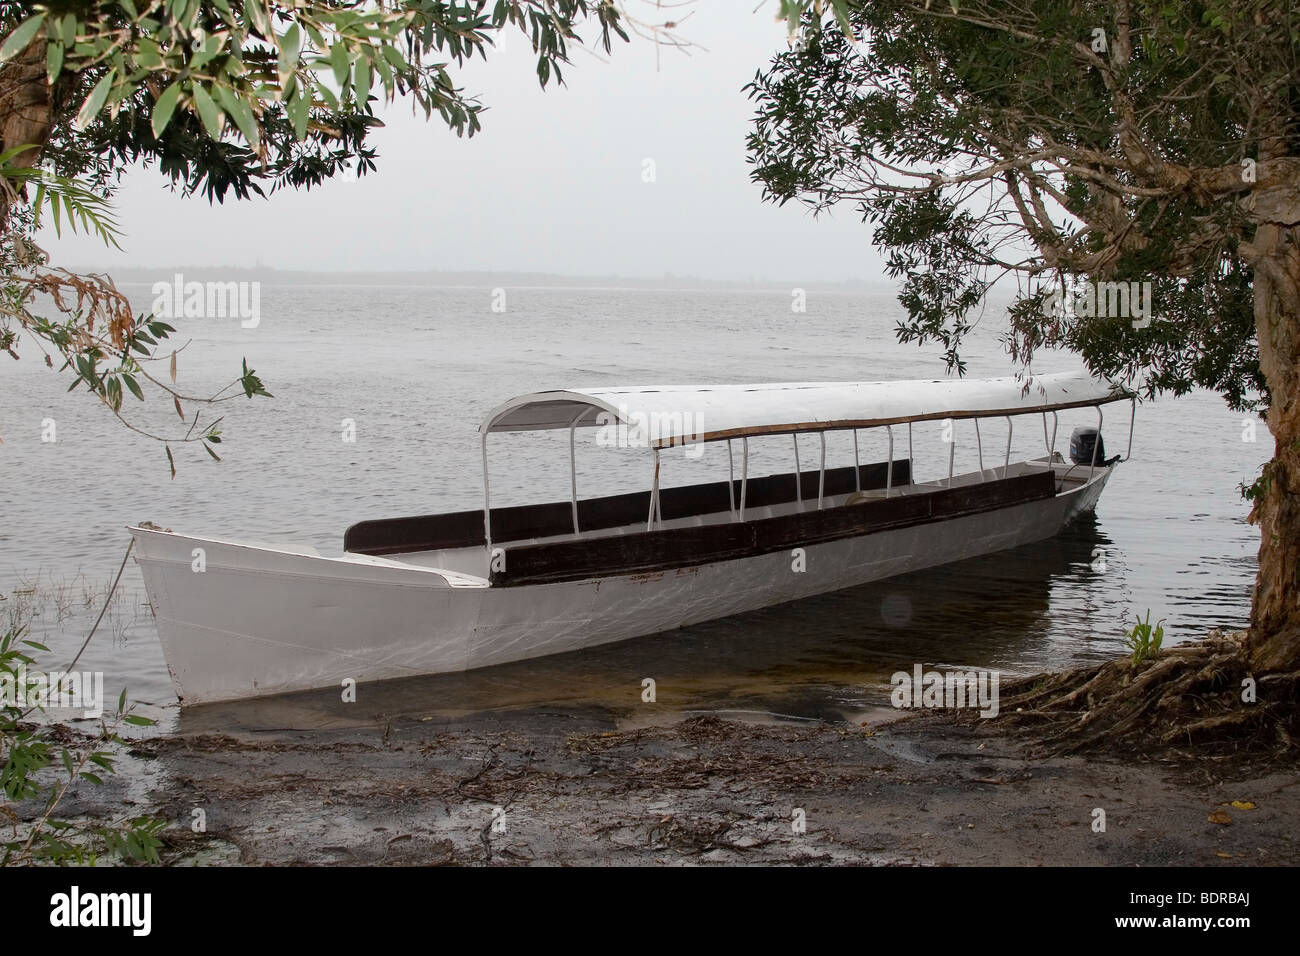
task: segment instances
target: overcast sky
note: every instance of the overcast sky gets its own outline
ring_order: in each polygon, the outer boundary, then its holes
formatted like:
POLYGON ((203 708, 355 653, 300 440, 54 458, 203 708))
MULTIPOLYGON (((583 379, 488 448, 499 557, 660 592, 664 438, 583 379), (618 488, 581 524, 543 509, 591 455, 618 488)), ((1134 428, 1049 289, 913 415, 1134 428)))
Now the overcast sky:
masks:
POLYGON ((123 253, 110 252, 89 239, 44 237, 57 263, 75 267, 266 266, 282 269, 537 271, 572 275, 673 276, 803 282, 881 278, 880 259, 869 242, 870 229, 849 208, 815 221, 803 207, 766 205, 749 177, 744 145, 752 107, 741 89, 785 42, 784 25, 774 21, 772 0, 754 13, 752 2, 701 2, 680 30, 701 47, 686 55, 664 48, 657 70, 654 45, 635 37, 605 62, 578 51, 561 87, 539 90, 534 62, 521 35, 508 34, 506 51, 461 72, 466 87, 485 102, 482 133, 460 140, 439 121, 418 120, 402 100, 386 110, 378 137, 378 172, 355 182, 330 182, 320 189, 212 206, 200 198, 181 198, 153 171, 133 170, 117 197, 118 215, 127 234, 123 253), (654 162, 655 183, 641 181, 646 159, 654 162))

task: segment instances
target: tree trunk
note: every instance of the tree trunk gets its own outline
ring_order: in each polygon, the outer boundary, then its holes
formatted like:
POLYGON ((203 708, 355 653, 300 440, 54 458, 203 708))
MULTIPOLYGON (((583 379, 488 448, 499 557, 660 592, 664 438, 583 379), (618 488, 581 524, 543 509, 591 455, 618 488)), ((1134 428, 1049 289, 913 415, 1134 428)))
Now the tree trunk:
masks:
POLYGON ((1254 274, 1254 307, 1261 368, 1267 382, 1271 403, 1266 418, 1275 441, 1274 459, 1264 468, 1265 482, 1251 512, 1251 521, 1259 526, 1262 540, 1258 556, 1258 574, 1254 591, 1248 649, 1252 666, 1260 672, 1292 671, 1300 668, 1300 189, 1289 187, 1261 197, 1256 209, 1261 222, 1251 245, 1254 274))
MULTIPOLYGON (((31 167, 38 162, 41 148, 47 143, 51 129, 51 93, 46 74, 46 37, 43 28, 22 52, 0 67, 0 151, 29 144, 35 147, 12 158, 9 163, 16 168, 31 167)), ((0 229, 7 222, 9 203, 8 195, 0 193, 0 229)))

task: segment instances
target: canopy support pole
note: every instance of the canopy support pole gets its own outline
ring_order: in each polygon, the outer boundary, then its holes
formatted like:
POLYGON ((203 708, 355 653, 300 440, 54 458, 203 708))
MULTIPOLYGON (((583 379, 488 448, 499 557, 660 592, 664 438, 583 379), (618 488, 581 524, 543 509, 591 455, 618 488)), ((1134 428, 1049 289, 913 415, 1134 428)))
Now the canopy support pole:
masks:
POLYGON ((1101 405, 1097 405, 1098 420, 1097 435, 1089 467, 1089 472, 1088 481, 1092 480, 1097 460, 1098 450, 1101 443, 1103 413, 1101 405))
POLYGON ((577 421, 585 414, 586 408, 575 416, 569 425, 571 480, 571 502, 573 531, 576 536, 580 534, 578 512, 576 477, 576 458, 575 437, 577 421))
POLYGON ((798 442, 798 433, 792 433, 794 451, 795 469, 796 497, 798 508, 797 510, 802 510, 802 480, 798 442))
POLYGON ((745 513, 747 486, 748 458, 748 437, 742 439, 742 476, 739 509, 739 520, 743 522, 745 513))
POLYGON ((732 444, 732 439, 727 440, 729 471, 728 489, 729 495, 729 512, 734 521, 736 515, 736 506, 734 482, 734 460, 732 444))
POLYGON ((913 442, 913 426, 912 422, 908 422, 908 459, 909 465, 908 474, 909 484, 914 483, 914 465, 913 442))
POLYGON ((819 432, 820 442, 820 460, 819 473, 818 496, 817 506, 818 510, 822 510, 823 505, 825 470, 826 448, 825 431, 819 432))
POLYGON ((952 481, 954 468, 955 446, 956 442, 955 431, 955 419, 948 419, 951 431, 949 443, 950 445, 949 464, 947 484, 950 488, 952 481))
POLYGON ((481 441, 482 466, 483 480, 483 500, 485 543, 490 568, 492 548, 489 481, 487 447, 488 432, 483 431, 481 441))
POLYGON ((853 431, 854 461, 854 465, 855 491, 860 492, 861 490, 860 466, 859 461, 858 436, 858 431, 855 427, 853 431))
POLYGON ((981 482, 984 478, 984 467, 982 453, 982 442, 979 423, 979 418, 974 418, 974 424, 977 441, 977 450, 979 467, 981 474, 981 482))
POLYGON ((1013 421, 1010 416, 1006 416, 1008 427, 1008 438, 1003 473, 1003 478, 1008 477, 1009 471, 1009 462, 1012 443, 1013 427, 1013 421))
POLYGON ((1121 461, 1126 462, 1131 458, 1131 454, 1135 420, 1136 408, 1136 394, 1131 400, 1131 413, 1129 439, 1127 452, 1125 456, 1121 461))
POLYGON ((892 433, 892 426, 887 425, 888 444, 889 448, 888 453, 887 474, 886 497, 889 498, 892 490, 892 477, 894 453, 894 441, 892 433))
POLYGON ((1049 452, 1049 465, 1056 454, 1055 447, 1059 422, 1057 412, 1052 411, 1053 424, 1051 442, 1051 446, 1049 452))
POLYGON ((660 470, 660 449, 656 446, 653 450, 654 460, 654 468, 646 532, 652 531, 658 513, 660 470))

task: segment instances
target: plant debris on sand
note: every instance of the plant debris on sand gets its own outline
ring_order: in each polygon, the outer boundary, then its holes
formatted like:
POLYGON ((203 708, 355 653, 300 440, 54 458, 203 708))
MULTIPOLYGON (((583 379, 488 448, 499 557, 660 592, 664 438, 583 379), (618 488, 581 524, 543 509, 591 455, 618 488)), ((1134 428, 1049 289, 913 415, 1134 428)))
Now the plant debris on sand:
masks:
MULTIPOLYGON (((160 736, 138 744, 131 757, 147 766, 139 796, 156 816, 174 822, 162 835, 170 862, 314 864, 695 864, 699 863, 896 864, 1239 865, 1300 862, 1293 821, 1300 812, 1300 786, 1292 770, 1243 775, 1225 763, 1201 764, 1190 774, 1164 762, 1127 757, 1029 756, 1015 733, 996 735, 940 715, 899 721, 891 708, 870 721, 791 721, 755 716, 742 720, 655 710, 651 725, 626 726, 627 715, 591 706, 574 708, 534 707, 450 716, 392 716, 344 727, 247 727, 160 736), (193 831, 196 810, 203 810, 206 832, 193 831), (1094 829, 1098 809, 1105 810, 1105 830, 1094 829)), ((86 802, 79 808, 90 816, 115 810, 86 802)))

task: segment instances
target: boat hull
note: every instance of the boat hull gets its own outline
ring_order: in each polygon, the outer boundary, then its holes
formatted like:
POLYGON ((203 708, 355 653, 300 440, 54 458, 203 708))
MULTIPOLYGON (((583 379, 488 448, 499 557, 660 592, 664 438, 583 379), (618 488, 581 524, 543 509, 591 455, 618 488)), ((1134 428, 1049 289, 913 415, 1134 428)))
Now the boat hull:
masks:
POLYGON ((803 546, 801 556, 789 550, 676 569, 513 587, 490 587, 482 580, 379 558, 333 558, 136 528, 131 529, 173 685, 183 706, 429 674, 462 671, 602 645, 767 607, 1023 545, 1054 536, 1078 514, 1093 509, 1114 466, 1099 468, 1091 481, 1055 496, 968 515, 803 546))

